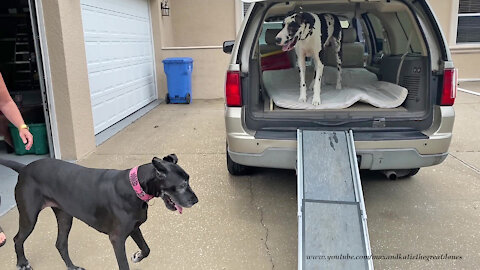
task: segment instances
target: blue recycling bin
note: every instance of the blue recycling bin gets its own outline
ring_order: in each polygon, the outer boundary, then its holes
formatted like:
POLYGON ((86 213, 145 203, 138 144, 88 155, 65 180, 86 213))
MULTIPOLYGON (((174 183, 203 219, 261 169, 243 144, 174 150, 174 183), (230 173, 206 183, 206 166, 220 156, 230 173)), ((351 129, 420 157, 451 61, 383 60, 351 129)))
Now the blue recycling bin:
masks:
POLYGON ((167 58, 162 61, 164 65, 164 71, 167 78, 167 82, 168 92, 165 99, 167 103, 185 103, 189 104, 192 100, 191 76, 193 68, 193 59, 189 57, 180 57, 178 58, 167 58))

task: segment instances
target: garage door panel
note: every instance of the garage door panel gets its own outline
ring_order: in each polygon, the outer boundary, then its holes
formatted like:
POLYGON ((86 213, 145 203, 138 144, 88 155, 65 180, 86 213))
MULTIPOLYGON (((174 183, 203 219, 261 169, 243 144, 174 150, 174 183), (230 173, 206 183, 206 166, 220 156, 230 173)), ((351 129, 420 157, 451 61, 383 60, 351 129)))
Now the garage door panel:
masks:
POLYGON ((96 63, 90 64, 90 69, 92 74, 97 72, 109 70, 125 68, 129 66, 139 65, 146 64, 152 64, 151 58, 149 57, 139 57, 137 58, 120 59, 118 60, 108 62, 96 63))
POLYGON ((146 6, 144 3, 148 1, 134 0, 81 0, 82 5, 96 8, 117 13, 130 15, 142 18, 149 17, 144 15, 149 13, 148 6, 148 2, 146 6), (98 3, 101 2, 101 4, 98 3))
MULTIPOLYGON (((150 90, 143 88, 146 86, 153 87, 153 83, 154 81, 153 76, 146 76, 148 77, 141 78, 132 82, 128 84, 124 84, 113 87, 105 91, 97 93, 91 96, 93 97, 92 102, 92 106, 96 106, 99 104, 112 100, 125 94, 131 92, 138 91, 139 88, 142 88, 144 90, 150 90)), ((150 91, 146 93, 140 93, 140 96, 147 98, 155 95, 149 95, 150 91)))
POLYGON ((92 107, 94 115, 95 114, 99 116, 94 119, 94 125, 100 129, 104 129, 116 123, 119 115, 124 118, 136 111, 136 106, 142 105, 144 100, 148 100, 153 101, 156 97, 153 95, 147 95, 148 91, 151 87, 151 85, 145 85, 132 91, 126 92, 113 101, 114 100, 108 100, 102 103, 97 104, 92 107))
POLYGON ((122 40, 126 39, 147 38, 150 36, 149 28, 144 29, 143 26, 150 23, 148 18, 144 19, 128 16, 119 15, 114 13, 107 14, 102 10, 87 8, 83 11, 82 18, 87 21, 84 25, 84 32, 87 33, 93 37, 102 38, 97 35, 107 33, 116 38, 122 40), (103 23, 100 25, 96 24, 99 20, 103 23))
POLYGON ((151 102, 156 98, 155 72, 150 18, 147 0, 81 0, 84 34, 92 107, 95 135, 151 102))
POLYGON ((140 59, 152 61, 152 48, 149 43, 145 42, 96 42, 89 41, 91 42, 86 42, 86 47, 87 62, 89 66, 95 67, 99 65, 105 65, 114 64, 118 62, 134 61, 138 61, 140 59))
MULTIPOLYGON (((154 74, 150 72, 149 63, 145 63, 141 65, 128 66, 121 69, 114 69, 104 72, 98 72, 90 74, 89 79, 91 83, 96 85, 96 88, 91 92, 92 104, 97 103, 96 99, 108 94, 116 95, 114 93, 123 89, 131 88, 137 86, 144 85, 147 80, 153 87, 154 81, 154 74)), ((118 92, 118 96, 122 94, 122 92, 118 92)))

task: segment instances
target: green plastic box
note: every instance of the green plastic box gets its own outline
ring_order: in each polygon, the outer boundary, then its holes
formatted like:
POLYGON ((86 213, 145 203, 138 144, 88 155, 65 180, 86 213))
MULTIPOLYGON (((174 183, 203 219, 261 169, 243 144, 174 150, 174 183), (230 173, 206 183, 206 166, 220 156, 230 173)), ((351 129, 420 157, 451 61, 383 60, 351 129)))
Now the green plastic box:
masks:
POLYGON ((14 146, 15 153, 18 155, 32 154, 41 155, 47 154, 49 151, 48 141, 46 127, 45 123, 39 124, 28 124, 30 132, 33 136, 34 142, 30 150, 27 151, 19 135, 18 130, 15 126, 10 123, 9 126, 10 133, 11 133, 14 146))

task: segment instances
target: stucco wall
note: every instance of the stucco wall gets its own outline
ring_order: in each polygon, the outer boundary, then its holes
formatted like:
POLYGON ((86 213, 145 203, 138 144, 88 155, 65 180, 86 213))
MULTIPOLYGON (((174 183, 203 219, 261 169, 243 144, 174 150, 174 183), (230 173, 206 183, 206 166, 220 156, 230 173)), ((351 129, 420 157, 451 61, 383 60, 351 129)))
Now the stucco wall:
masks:
MULTIPOLYGON (((159 98, 163 98, 166 92, 165 87, 162 83, 160 79, 163 73, 163 66, 161 61, 162 59, 162 48, 163 36, 169 36, 169 34, 161 33, 166 30, 162 29, 163 25, 161 18, 160 7, 160 0, 150 0, 150 6, 152 25, 152 31, 154 43, 154 49, 156 69, 157 81, 157 90, 159 98)), ((171 29, 170 25, 168 29, 171 29)))
POLYGON ((89 86, 81 16, 80 0, 42 0, 45 26, 51 72, 53 93, 56 113, 61 154, 61 159, 72 160, 79 159, 95 149, 95 144, 89 86))
POLYGON ((459 71, 459 80, 480 80, 480 70, 478 67, 478 63, 480 63, 480 49, 478 49, 473 52, 463 52, 460 50, 452 50, 452 57, 455 65, 459 71))
POLYGON ((163 18, 163 22, 174 27, 174 31, 170 31, 171 38, 165 40, 163 45, 167 47, 203 46, 221 45, 225 38, 234 36, 235 30, 235 6, 233 0, 203 0, 199 1, 185 0, 175 0, 169 1, 170 9, 170 16, 163 18))
POLYGON ((224 54, 221 48, 223 41, 235 39, 235 1, 215 0, 204 0, 200 1, 180 0, 169 1, 170 7, 170 16, 161 16, 160 5, 161 0, 151 0, 152 23, 154 36, 159 97, 164 97, 167 91, 166 77, 164 73, 162 60, 169 57, 193 57, 194 65, 192 77, 192 94, 194 99, 201 99, 220 98, 224 96, 225 73, 231 55, 224 54))
POLYGON ((428 0, 428 1, 432 8, 438 20, 446 38, 449 45, 455 45, 455 35, 452 23, 456 18, 456 13, 452 12, 452 9, 456 8, 458 11, 458 0, 428 0))
POLYGON ((459 4, 459 0, 428 0, 437 18, 444 33, 451 51, 453 60, 455 65, 459 70, 459 79, 480 79, 480 71, 477 67, 477 64, 480 60, 480 45, 476 44, 457 44, 456 40, 459 4))

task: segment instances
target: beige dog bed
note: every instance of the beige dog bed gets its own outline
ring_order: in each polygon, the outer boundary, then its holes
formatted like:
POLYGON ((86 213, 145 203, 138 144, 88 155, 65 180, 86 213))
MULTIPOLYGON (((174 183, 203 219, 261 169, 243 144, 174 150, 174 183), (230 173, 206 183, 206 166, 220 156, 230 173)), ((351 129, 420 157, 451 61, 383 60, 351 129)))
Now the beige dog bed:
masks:
MULTIPOLYGON (((401 105, 405 100, 408 93, 407 89, 395 84, 378 80, 375 74, 363 68, 346 68, 342 70, 342 89, 339 90, 335 89, 336 77, 336 69, 328 66, 324 68, 321 91, 321 104, 317 106, 312 105, 313 92, 311 89, 307 90, 307 102, 299 102, 299 74, 297 68, 267 71, 263 71, 263 80, 266 90, 276 106, 287 109, 305 110, 326 109, 343 109, 349 107, 357 102, 367 103, 379 108, 395 108, 401 105)), ((313 72, 307 72, 306 80, 308 84, 312 80, 313 72)))

